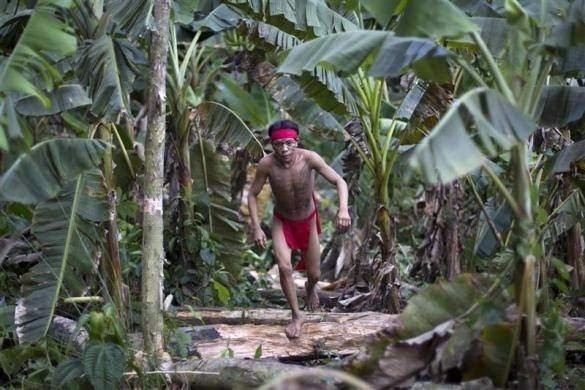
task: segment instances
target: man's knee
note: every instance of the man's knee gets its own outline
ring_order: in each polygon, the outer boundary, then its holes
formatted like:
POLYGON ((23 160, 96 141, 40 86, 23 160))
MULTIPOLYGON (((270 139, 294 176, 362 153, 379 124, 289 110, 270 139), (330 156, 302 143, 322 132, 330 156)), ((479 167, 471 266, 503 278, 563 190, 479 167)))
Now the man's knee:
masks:
POLYGON ((309 282, 314 284, 318 282, 320 278, 320 269, 318 268, 314 269, 308 269, 307 272, 307 277, 309 282))
POLYGON ((277 263, 279 271, 280 272, 286 275, 292 275, 293 269, 290 260, 282 259, 277 258, 277 263))

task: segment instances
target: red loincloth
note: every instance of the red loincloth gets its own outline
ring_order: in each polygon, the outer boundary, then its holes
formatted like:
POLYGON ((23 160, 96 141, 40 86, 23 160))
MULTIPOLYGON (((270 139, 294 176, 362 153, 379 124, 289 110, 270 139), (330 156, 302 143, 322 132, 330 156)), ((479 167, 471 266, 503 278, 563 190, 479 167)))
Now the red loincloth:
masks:
POLYGON ((295 265, 294 270, 306 270, 306 265, 304 255, 304 251, 306 251, 308 247, 310 235, 311 225, 314 216, 315 217, 317 229, 317 233, 320 234, 321 230, 317 206, 315 210, 306 218, 299 220, 291 220, 284 217, 276 211, 274 211, 274 217, 281 221, 283 225, 283 231, 287 245, 292 249, 301 249, 301 260, 295 265))

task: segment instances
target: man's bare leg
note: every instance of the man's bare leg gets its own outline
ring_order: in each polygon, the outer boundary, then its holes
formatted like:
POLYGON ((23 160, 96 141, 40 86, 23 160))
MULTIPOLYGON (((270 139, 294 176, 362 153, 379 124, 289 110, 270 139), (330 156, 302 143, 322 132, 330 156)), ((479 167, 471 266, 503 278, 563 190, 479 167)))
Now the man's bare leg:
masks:
POLYGON ((309 243, 307 250, 304 254, 307 268, 307 282, 305 283, 306 291, 306 302, 307 310, 312 311, 318 310, 320 306, 319 296, 317 290, 317 284, 320 278, 320 247, 316 224, 316 218, 313 218, 310 234, 309 243))
POLYGON ((298 304, 295 287, 292 275, 293 269, 291 263, 291 250, 286 243, 282 228, 282 222, 274 217, 272 229, 273 247, 279 270, 280 282, 284 294, 291 308, 292 316, 292 320, 290 324, 285 327, 285 334, 290 338, 294 338, 299 337, 302 325, 304 321, 304 316, 300 310, 298 304))

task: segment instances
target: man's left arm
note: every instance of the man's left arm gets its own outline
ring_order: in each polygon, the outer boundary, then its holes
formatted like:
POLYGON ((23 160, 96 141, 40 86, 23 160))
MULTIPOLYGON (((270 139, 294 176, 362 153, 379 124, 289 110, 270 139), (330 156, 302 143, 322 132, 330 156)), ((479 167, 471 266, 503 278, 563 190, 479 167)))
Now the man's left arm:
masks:
POLYGON ((337 187, 337 189, 339 200, 339 209, 336 223, 339 228, 344 229, 348 228, 352 222, 348 210, 348 189, 345 180, 332 168, 316 153, 311 152, 310 158, 314 169, 326 179, 337 187))

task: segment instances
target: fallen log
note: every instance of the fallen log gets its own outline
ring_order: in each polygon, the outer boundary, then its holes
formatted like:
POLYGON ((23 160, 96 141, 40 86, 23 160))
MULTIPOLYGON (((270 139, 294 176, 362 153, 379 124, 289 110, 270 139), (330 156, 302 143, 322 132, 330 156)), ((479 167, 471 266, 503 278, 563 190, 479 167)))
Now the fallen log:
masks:
POLYGON ((305 369, 303 366, 281 363, 276 361, 266 360, 258 360, 228 358, 224 359, 207 359, 205 360, 193 359, 184 360, 176 362, 173 367, 174 371, 169 372, 174 383, 187 385, 193 388, 202 389, 251 389, 256 388, 275 377, 283 373, 298 371, 305 369))
MULTIPOLYGON (((264 325, 284 325, 289 323, 291 318, 291 314, 290 310, 265 308, 261 309, 249 309, 245 308, 229 310, 218 308, 201 307, 203 308, 195 308, 190 311, 177 311, 165 314, 170 318, 182 325, 211 325, 216 324, 239 325, 245 324, 264 325)), ((372 312, 342 313, 327 312, 306 312, 306 323, 332 322, 339 323, 358 320, 370 321, 374 318, 376 323, 382 326, 384 321, 395 317, 384 313, 372 312)))
MULTIPOLYGON (((248 323, 236 325, 219 324, 181 328, 181 330, 191 336, 191 347, 197 355, 204 359, 216 358, 225 355, 238 358, 251 358, 255 356, 257 350, 261 348, 263 358, 275 358, 286 361, 298 361, 329 356, 344 356, 357 352, 369 337, 387 326, 396 316, 380 313, 353 313, 349 315, 341 313, 321 313, 311 314, 308 322, 303 325, 301 336, 297 339, 288 339, 284 333, 283 324, 288 323, 288 312, 285 318, 282 313, 278 313, 270 320, 279 324, 263 325, 248 323)), ((250 321, 263 321, 267 320, 252 317, 250 321)))

